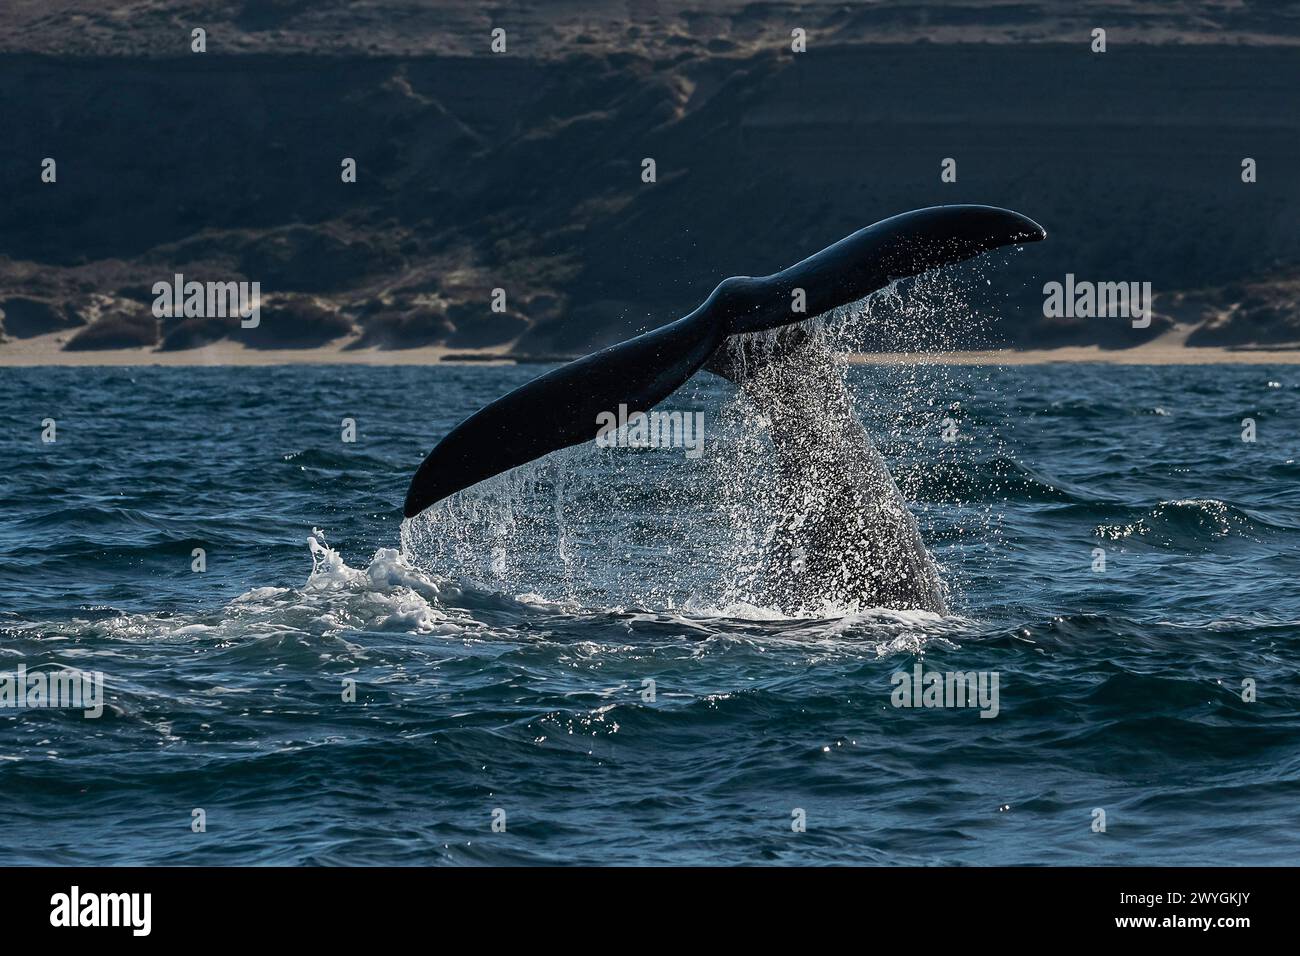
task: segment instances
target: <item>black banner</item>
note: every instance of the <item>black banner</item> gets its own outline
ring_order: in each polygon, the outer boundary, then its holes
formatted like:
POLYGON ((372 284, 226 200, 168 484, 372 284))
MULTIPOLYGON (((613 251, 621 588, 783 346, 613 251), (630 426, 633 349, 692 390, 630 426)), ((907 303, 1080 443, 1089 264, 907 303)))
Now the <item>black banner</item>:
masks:
POLYGON ((601 870, 571 869, 298 869, 256 868, 190 869, 32 869, 4 870, 3 915, 9 940, 45 933, 74 940, 218 942, 226 939, 361 944, 437 927, 490 932, 494 940, 564 929, 583 939, 593 930, 650 935, 703 922, 732 937, 825 920, 829 924, 846 920, 873 939, 949 944, 1036 936, 1049 927, 1062 938, 1124 937, 1180 943, 1199 938, 1230 946, 1254 930, 1281 932, 1291 920, 1283 914, 1295 872, 1287 869, 1082 869, 1078 868, 601 870))

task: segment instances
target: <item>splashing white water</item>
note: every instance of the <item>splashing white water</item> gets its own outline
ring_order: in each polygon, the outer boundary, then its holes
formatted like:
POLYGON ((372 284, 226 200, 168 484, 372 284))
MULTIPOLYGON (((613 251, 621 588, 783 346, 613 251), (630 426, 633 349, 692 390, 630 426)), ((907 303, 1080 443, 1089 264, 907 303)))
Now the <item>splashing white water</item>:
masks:
MULTIPOLYGON (((707 437, 704 459, 694 463, 675 449, 598 449, 592 443, 560 451, 447 498, 402 526, 402 557, 412 569, 479 588, 573 607, 708 612, 727 607, 782 618, 822 618, 856 614, 873 606, 872 597, 901 608, 898 589, 925 585, 919 562, 902 558, 872 531, 887 526, 902 537, 912 519, 903 502, 913 497, 929 468, 954 466, 967 447, 939 442, 941 423, 960 416, 960 405, 944 398, 950 382, 946 368, 917 360, 870 370, 875 386, 864 408, 860 392, 845 383, 858 372, 844 354, 867 345, 926 355, 971 338, 984 320, 964 299, 958 284, 942 273, 895 286, 800 326, 808 338, 806 356, 781 368, 781 391, 808 418, 807 450, 802 473, 790 472, 791 457, 774 455, 770 408, 713 376, 698 376, 660 407, 705 414, 707 437), (818 541, 833 553, 823 559, 817 589, 782 587, 801 572, 789 542, 820 522, 818 541), (860 420, 901 472, 896 483, 856 422, 860 420), (855 496, 850 517, 825 513, 848 488, 855 496), (847 441, 846 420, 858 433, 847 441)), ((762 333, 756 340, 774 343, 778 333, 762 333)), ((926 533, 930 515, 921 514, 921 531, 926 533)))
MULTIPOLYGON (((379 548, 365 569, 350 567, 338 552, 328 546, 321 531, 314 529, 307 542, 313 561, 313 568, 302 590, 301 596, 321 606, 322 618, 332 628, 378 630, 397 629, 422 633, 459 633, 469 622, 463 619, 453 620, 441 601, 446 586, 412 567, 397 549, 379 548)), ((250 592, 236 600, 247 601, 256 592, 250 592)))

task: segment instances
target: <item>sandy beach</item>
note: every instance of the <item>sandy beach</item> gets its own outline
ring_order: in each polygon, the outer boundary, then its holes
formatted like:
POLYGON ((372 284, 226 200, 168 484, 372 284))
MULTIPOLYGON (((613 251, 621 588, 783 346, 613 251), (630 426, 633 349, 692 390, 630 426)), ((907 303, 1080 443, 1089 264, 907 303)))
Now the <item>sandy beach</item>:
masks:
MULTIPOLYGON (((139 348, 74 351, 62 350, 69 334, 65 332, 0 343, 0 367, 71 366, 75 367, 190 366, 360 365, 387 366, 425 365, 452 362, 509 363, 545 361, 500 350, 455 350, 439 346, 402 349, 348 348, 355 338, 343 339, 325 346, 306 349, 253 349, 229 340, 194 349, 173 351, 139 348)), ((960 351, 924 353, 858 353, 851 360, 862 363, 925 363, 1010 366, 1085 362, 1127 365, 1300 364, 1300 349, 1186 347, 1186 329, 1175 329, 1148 343, 1125 349, 1107 349, 1096 346, 1074 346, 1051 349, 960 351)))

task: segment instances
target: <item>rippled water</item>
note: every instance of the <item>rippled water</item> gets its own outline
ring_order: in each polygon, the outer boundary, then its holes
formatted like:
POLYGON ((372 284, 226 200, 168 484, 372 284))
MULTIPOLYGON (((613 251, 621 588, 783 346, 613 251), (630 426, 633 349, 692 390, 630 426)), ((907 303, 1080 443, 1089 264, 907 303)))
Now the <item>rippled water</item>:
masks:
POLYGON ((430 444, 459 418, 538 371, 533 367, 0 370, 0 671, 57 663, 105 673, 108 703, 99 720, 60 710, 0 710, 0 863, 528 863, 1295 863, 1300 855, 1300 490, 1300 375, 1294 367, 852 368, 849 383, 943 571, 950 615, 843 607, 793 611, 756 605, 743 570, 763 521, 753 489, 764 455, 729 386, 704 374, 665 405, 706 412, 707 452, 580 448, 477 489, 403 528, 399 508, 409 476, 430 444), (998 672, 1000 712, 891 706, 892 673, 925 670, 998 672), (1242 419, 1256 419, 1258 441, 1242 442, 1242 419), (357 441, 341 441, 342 419, 356 419, 357 441), (40 440, 45 418, 56 421, 55 443, 40 440), (194 809, 206 811, 206 832, 192 832, 194 809), (194 548, 205 549, 206 571, 192 571, 194 548), (1255 681, 1257 700, 1242 701, 1243 680, 1255 681))

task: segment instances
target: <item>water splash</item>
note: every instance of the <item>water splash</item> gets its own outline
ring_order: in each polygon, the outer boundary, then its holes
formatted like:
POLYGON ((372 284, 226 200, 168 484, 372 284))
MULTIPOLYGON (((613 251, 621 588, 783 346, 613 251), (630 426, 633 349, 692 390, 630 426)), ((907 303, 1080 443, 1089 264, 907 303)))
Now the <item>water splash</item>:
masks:
POLYGON ((444 500, 402 526, 402 556, 413 568, 478 588, 587 608, 695 610, 748 607, 778 617, 836 617, 878 606, 943 607, 946 590, 925 553, 898 546, 919 523, 922 535, 970 537, 989 524, 989 514, 967 509, 954 521, 951 501, 939 521, 925 501, 917 519, 906 508, 935 468, 960 473, 959 461, 999 443, 977 443, 962 414, 961 387, 948 368, 927 360, 953 343, 970 344, 988 318, 962 294, 970 284, 941 273, 896 284, 867 299, 791 328, 752 335, 734 358, 764 367, 742 390, 711 375, 698 376, 660 407, 705 414, 707 440, 704 458, 693 462, 678 449, 603 449, 583 444, 513 470, 444 500), (917 356, 886 365, 860 366, 853 353, 883 347, 917 356), (793 331, 802 341, 796 360, 767 361, 793 331), (944 441, 945 424, 965 441, 944 441), (908 594, 935 595, 909 601, 908 594))

